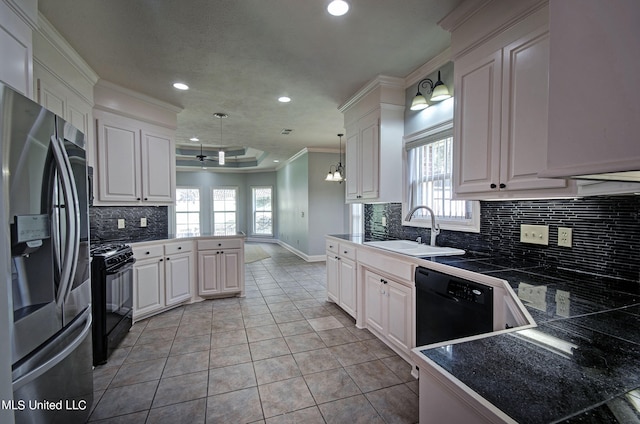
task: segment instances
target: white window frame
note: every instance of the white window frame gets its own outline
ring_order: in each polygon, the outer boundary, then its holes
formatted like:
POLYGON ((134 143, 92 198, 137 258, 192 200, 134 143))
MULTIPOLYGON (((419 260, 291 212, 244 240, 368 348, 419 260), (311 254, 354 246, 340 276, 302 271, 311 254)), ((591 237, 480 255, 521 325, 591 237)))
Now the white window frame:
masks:
POLYGON ((262 186, 250 186, 251 196, 251 235, 257 237, 274 237, 274 225, 275 221, 274 204, 274 190, 273 186, 269 185, 262 186), (271 233, 267 234, 263 233, 256 233, 256 229, 255 227, 256 221, 255 216, 257 212, 255 206, 255 189, 271 189, 271 205, 270 209, 271 217, 271 233))
MULTIPOLYGON (((201 236, 203 233, 203 204, 202 191, 200 187, 192 186, 176 186, 176 202, 177 200, 177 190, 181 189, 185 189, 196 190, 199 192, 199 201, 200 205, 199 212, 200 234, 201 236)), ((175 203, 171 205, 169 213, 170 226, 173 230, 174 235, 178 236, 177 231, 177 223, 176 214, 184 212, 177 212, 176 204, 175 203)))
POLYGON ((214 191, 217 190, 235 190, 235 199, 236 203, 235 210, 235 232, 238 233, 239 219, 239 188, 236 186, 214 186, 210 188, 211 201, 210 202, 211 211, 210 214, 211 230, 211 234, 216 236, 215 221, 214 219, 216 211, 214 205, 215 198, 214 191))
MULTIPOLYGON (((402 211, 402 225, 423 228, 431 228, 431 220, 429 214, 421 215, 416 214, 409 222, 405 220, 406 216, 414 205, 409 204, 413 196, 411 194, 411 184, 413 176, 410 175, 411 167, 409 163, 408 152, 410 149, 424 145, 452 136, 453 126, 453 121, 448 121, 404 137, 403 160, 403 169, 404 181, 402 211)), ((436 216, 436 222, 442 229, 447 230, 480 233, 480 203, 477 201, 467 201, 471 203, 471 219, 450 219, 436 216)))

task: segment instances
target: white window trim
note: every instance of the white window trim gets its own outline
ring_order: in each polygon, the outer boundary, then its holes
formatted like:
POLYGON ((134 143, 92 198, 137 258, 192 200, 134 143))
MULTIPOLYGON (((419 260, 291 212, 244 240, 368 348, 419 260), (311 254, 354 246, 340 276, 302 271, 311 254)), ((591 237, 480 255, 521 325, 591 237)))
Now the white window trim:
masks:
POLYGON ((254 185, 250 186, 251 200, 251 236, 258 238, 273 238, 275 233, 274 234, 275 214, 274 187, 271 185, 254 185), (271 232, 270 234, 257 234, 255 231, 255 222, 254 195, 254 189, 260 189, 263 188, 267 188, 271 189, 271 215, 272 219, 271 232))
MULTIPOLYGON (((447 121, 447 122, 439 124, 403 137, 403 191, 402 214, 402 225, 407 226, 423 228, 431 228, 431 221, 430 217, 421 218, 416 216, 409 221, 404 220, 411 208, 409 204, 410 177, 408 174, 408 155, 406 145, 451 129, 453 128, 453 121, 447 121)), ((477 201, 472 201, 472 218, 463 222, 455 220, 448 220, 437 218, 435 223, 439 224, 440 228, 445 230, 480 233, 480 203, 477 201)))
POLYGON ((228 190, 230 189, 235 190, 236 194, 235 198, 236 198, 235 222, 236 224, 236 232, 239 232, 239 196, 240 192, 238 186, 210 186, 210 215, 209 219, 210 223, 211 233, 213 236, 215 233, 215 229, 214 216, 215 212, 214 205, 214 199, 213 190, 228 190))
MULTIPOLYGON (((200 223, 200 230, 201 236, 203 233, 203 212, 202 191, 201 187, 193 186, 176 186, 176 190, 181 189, 191 189, 199 191, 200 207, 199 215, 200 223)), ((168 223, 173 232, 173 236, 177 234, 177 230, 176 225, 177 225, 176 216, 176 205, 174 201, 169 207, 169 216, 168 223)))

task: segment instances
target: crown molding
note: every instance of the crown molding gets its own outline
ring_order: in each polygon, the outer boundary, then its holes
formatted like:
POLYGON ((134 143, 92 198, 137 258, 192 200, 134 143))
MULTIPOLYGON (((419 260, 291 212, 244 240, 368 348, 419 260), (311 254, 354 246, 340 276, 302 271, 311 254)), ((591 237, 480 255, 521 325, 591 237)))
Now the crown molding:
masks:
POLYGON ((448 46, 446 49, 415 70, 405 77, 405 89, 409 88, 415 85, 426 76, 438 70, 447 63, 451 61, 451 50, 448 46))
MULTIPOLYGON (((178 114, 183 110, 182 108, 135 91, 129 89, 103 79, 99 79, 96 85, 125 95, 170 112, 178 114)), ((96 107, 102 108, 97 103, 96 107)))
POLYGON ((352 106, 357 103, 374 90, 380 87, 398 88, 405 89, 405 85, 404 78, 391 77, 391 76, 379 75, 366 84, 344 103, 338 107, 338 110, 343 113, 352 106))

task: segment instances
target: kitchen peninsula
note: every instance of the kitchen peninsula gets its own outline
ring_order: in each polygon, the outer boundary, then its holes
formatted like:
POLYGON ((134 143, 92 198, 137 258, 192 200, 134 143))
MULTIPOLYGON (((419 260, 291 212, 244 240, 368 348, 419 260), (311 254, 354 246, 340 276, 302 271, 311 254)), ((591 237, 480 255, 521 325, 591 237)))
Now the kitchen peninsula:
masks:
POLYGON ((186 237, 169 236, 165 239, 132 243, 133 254, 137 261, 134 267, 133 319, 136 321, 164 311, 180 304, 188 302, 194 302, 213 297, 244 296, 244 244, 245 236, 242 232, 229 235, 186 237))

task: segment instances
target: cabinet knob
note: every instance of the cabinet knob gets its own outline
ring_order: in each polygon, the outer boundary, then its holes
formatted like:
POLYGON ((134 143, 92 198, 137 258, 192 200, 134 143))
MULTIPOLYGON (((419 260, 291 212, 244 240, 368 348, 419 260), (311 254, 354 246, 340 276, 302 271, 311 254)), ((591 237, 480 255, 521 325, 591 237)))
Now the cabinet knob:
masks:
POLYGON ((497 185, 493 183, 491 185, 490 183, 490 188, 493 189, 497 188, 497 185))
POLYGON ((148 251, 144 254, 148 255, 151 253, 148 251))
POLYGON ((171 259, 168 257, 165 259, 168 261, 171 259))
POLYGON ((144 200, 147 201, 149 199, 145 197, 144 200))
POLYGON ((345 254, 346 254, 349 252, 346 250, 342 252, 345 254))
POLYGON ((164 259, 160 259, 159 262, 162 262, 163 260, 164 259))
POLYGON ((139 197, 136 199, 139 201, 142 199, 139 197))
POLYGON ((179 245, 178 250, 181 250, 183 248, 180 246, 179 245))
POLYGON ((506 185, 503 183, 502 183, 498 186, 502 189, 506 188, 506 185))

